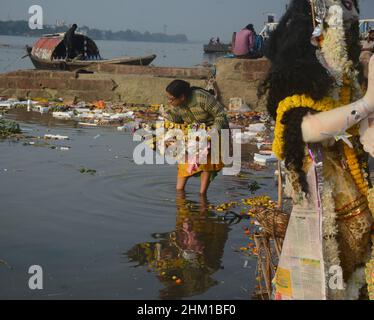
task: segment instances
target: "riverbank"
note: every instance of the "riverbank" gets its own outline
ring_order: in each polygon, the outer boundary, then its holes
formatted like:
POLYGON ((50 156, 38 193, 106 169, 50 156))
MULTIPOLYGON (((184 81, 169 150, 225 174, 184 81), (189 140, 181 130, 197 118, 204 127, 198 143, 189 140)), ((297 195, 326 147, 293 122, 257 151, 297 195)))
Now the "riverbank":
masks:
POLYGON ((166 104, 165 88, 174 78, 188 80, 194 86, 206 87, 210 78, 214 75, 218 92, 221 100, 228 109, 231 98, 240 98, 254 110, 264 110, 264 105, 257 98, 257 86, 266 73, 268 66, 268 61, 264 59, 253 60, 235 59, 222 59, 217 61, 214 69, 201 67, 197 68, 156 67, 108 65, 94 66, 88 69, 91 74, 57 71, 25 70, 0 74, 0 96, 4 96, 22 99, 44 98, 51 99, 61 98, 65 100, 75 101, 106 100, 116 102, 123 102, 135 104, 166 104))

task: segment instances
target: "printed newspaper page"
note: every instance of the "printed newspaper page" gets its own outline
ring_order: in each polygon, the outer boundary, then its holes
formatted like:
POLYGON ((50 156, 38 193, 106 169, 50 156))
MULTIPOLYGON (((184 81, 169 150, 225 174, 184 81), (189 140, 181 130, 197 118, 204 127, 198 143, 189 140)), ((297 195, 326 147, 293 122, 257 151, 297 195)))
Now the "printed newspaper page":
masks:
MULTIPOLYGON (((321 233, 321 224, 320 213, 315 205, 304 201, 305 205, 294 205, 291 215, 276 275, 274 280, 276 289, 275 299, 279 299, 286 300, 290 299, 303 300, 326 300, 325 279, 321 233)), ((313 178, 314 167, 308 176, 309 184, 316 191, 316 181, 314 173, 314 182, 310 183, 313 178)), ((313 191, 312 197, 317 204, 317 193, 313 191)))

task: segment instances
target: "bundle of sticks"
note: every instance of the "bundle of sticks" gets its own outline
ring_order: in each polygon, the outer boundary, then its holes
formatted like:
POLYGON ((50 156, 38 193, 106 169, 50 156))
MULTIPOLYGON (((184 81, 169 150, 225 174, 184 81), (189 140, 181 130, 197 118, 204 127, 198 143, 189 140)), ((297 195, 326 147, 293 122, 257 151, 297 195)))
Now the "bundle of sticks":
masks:
POLYGON ((278 161, 278 206, 274 208, 265 208, 256 211, 256 218, 261 227, 260 231, 254 235, 254 239, 257 251, 258 258, 256 274, 256 278, 258 281, 258 289, 255 295, 259 298, 264 300, 271 299, 273 291, 272 280, 274 278, 279 259, 281 252, 282 246, 289 220, 289 214, 283 212, 283 195, 281 165, 278 161))

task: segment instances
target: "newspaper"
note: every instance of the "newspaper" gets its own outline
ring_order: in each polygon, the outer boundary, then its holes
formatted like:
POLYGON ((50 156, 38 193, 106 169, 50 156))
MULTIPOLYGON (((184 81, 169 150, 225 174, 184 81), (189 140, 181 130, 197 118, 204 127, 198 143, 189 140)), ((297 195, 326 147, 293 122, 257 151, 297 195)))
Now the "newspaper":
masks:
POLYGON ((308 173, 307 177, 310 190, 311 201, 304 200, 302 204, 295 204, 292 211, 278 267, 274 281, 275 287, 275 299, 280 300, 325 300, 327 296, 325 286, 325 278, 322 243, 322 210, 318 204, 320 200, 318 196, 319 192, 319 183, 317 180, 317 168, 313 164, 308 173))

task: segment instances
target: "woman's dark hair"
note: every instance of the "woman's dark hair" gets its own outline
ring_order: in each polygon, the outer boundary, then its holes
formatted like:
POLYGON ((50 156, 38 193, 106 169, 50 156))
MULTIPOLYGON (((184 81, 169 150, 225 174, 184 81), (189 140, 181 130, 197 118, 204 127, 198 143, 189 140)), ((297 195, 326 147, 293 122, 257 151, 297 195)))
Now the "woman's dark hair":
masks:
POLYGON ((191 88, 190 83, 187 82, 183 80, 174 80, 166 87, 166 91, 171 95, 176 98, 180 98, 183 94, 184 95, 187 97, 189 96, 191 92, 191 88))
POLYGON ((194 86, 190 86, 190 83, 186 82, 187 81, 176 79, 178 80, 173 80, 166 88, 166 90, 169 94, 178 99, 179 98, 183 95, 186 97, 189 97, 193 90, 201 90, 207 92, 211 94, 215 94, 210 91, 209 91, 199 87, 194 86))
POLYGON ((244 28, 254 32, 255 31, 254 28, 253 24, 249 24, 244 28))
MULTIPOLYGON (((318 60, 316 54, 317 48, 311 44, 311 38, 313 31, 313 25, 311 8, 309 0, 292 0, 288 9, 273 32, 265 46, 265 56, 271 61, 271 66, 265 79, 258 88, 259 99, 267 94, 267 111, 276 120, 278 103, 289 96, 297 94, 305 94, 318 101, 328 95, 336 82, 318 60)), ((297 172, 299 176, 299 181, 303 191, 307 193, 307 185, 303 165, 305 144, 301 138, 300 129, 302 118, 307 112, 306 107, 298 112, 289 111, 285 113, 282 121, 289 128, 284 131, 286 168, 297 172)), ((358 66, 359 50, 359 35, 358 24, 354 24, 347 34, 348 53, 355 66, 358 66)), ((358 10, 357 1, 353 2, 358 10)))

